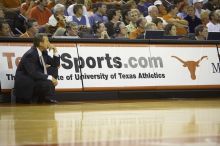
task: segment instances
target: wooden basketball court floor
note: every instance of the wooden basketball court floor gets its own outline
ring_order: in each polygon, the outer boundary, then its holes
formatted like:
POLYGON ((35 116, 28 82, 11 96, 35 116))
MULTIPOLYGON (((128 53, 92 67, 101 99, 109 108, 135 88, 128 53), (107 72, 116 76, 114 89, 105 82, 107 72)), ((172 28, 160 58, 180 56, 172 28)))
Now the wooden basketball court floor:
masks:
POLYGON ((0 104, 0 146, 220 146, 220 99, 196 99, 177 99, 133 100, 98 101, 76 102, 62 102, 55 105, 48 105, 44 104, 40 105, 18 105, 0 104))

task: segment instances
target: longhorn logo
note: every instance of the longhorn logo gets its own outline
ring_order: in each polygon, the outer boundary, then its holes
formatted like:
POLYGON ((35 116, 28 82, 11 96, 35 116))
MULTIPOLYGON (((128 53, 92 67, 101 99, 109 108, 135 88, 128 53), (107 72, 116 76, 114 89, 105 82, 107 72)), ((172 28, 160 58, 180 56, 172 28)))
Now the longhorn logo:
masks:
POLYGON ((183 67, 187 67, 190 73, 192 81, 193 80, 197 79, 196 78, 196 73, 195 75, 196 69, 196 67, 199 67, 199 63, 205 58, 209 59, 208 58, 207 56, 200 57, 202 58, 197 61, 184 61, 178 57, 176 56, 170 56, 176 58, 178 60, 182 63, 183 63, 183 67))

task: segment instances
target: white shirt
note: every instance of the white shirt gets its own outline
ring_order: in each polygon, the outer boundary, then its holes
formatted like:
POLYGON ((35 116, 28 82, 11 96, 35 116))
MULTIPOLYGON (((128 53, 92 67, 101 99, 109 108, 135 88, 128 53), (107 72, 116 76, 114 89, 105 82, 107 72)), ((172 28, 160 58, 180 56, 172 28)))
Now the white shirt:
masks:
POLYGON ((206 25, 208 29, 208 32, 220 32, 220 24, 219 23, 217 24, 213 24, 211 21, 206 25))
MULTIPOLYGON (((42 52, 37 48, 37 53, 38 51, 39 59, 42 55, 42 52)), ((50 75, 48 75, 47 79, 52 81, 52 76, 50 75)))
MULTIPOLYGON (((52 26, 56 26, 57 25, 57 21, 55 17, 53 16, 55 15, 52 15, 49 17, 48 24, 52 26)), ((72 21, 70 16, 64 16, 66 20, 66 22, 68 22, 72 21)))

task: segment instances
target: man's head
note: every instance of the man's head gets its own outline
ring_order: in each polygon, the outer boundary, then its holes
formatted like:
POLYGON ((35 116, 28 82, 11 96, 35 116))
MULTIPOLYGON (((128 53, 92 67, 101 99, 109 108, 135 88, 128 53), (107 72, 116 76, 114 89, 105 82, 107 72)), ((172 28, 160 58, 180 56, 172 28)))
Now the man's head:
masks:
POLYGON ((193 0, 193 4, 195 8, 196 9, 197 9, 201 10, 203 6, 203 0, 193 0))
POLYGON ((67 24, 66 31, 67 29, 67 34, 70 36, 78 36, 79 30, 78 24, 74 22, 68 22, 67 24))
POLYGON ((10 36, 10 34, 11 30, 9 25, 8 22, 3 19, 3 20, 0 21, 0 36, 10 36))
POLYGON ((26 30, 32 33, 33 33, 34 36, 37 32, 38 34, 39 28, 38 22, 34 19, 29 19, 28 21, 27 19, 26 26, 26 30))
POLYGON ((47 35, 44 33, 38 33, 36 34, 35 35, 33 41, 33 45, 38 48, 42 51, 46 50, 48 48, 49 42, 47 35))
POLYGON ((158 13, 158 8, 155 6, 153 5, 148 7, 148 11, 149 15, 153 18, 156 18, 157 17, 159 12, 158 13))
POLYGON ((102 3, 98 3, 97 6, 97 10, 100 14, 105 15, 107 10, 107 8, 106 4, 102 3))

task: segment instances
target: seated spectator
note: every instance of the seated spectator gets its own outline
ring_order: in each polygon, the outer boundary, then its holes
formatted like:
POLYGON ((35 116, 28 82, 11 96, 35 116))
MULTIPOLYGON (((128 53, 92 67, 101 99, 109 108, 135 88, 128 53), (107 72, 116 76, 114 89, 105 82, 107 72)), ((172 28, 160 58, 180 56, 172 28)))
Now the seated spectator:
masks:
POLYGON ((158 30, 156 24, 151 22, 150 23, 146 23, 145 28, 145 30, 150 31, 154 31, 158 30))
POLYGON ((164 30, 164 28, 163 21, 159 18, 153 18, 152 23, 156 24, 157 30, 164 30))
POLYGON ((46 24, 47 23, 48 23, 49 18, 52 14, 50 10, 47 7, 48 1, 46 0, 39 0, 39 1, 38 5, 34 7, 31 9, 29 18, 31 18, 37 20, 38 24, 41 26, 46 24))
POLYGON ((148 2, 150 0, 140 0, 137 6, 137 7, 140 12, 141 13, 142 13, 145 18, 148 14, 148 11, 147 10, 149 6, 154 5, 150 2, 152 1, 148 2))
POLYGON ((203 23, 201 21, 195 14, 195 10, 193 6, 188 6, 187 9, 187 15, 184 19, 187 21, 188 21, 189 34, 190 33, 194 33, 195 27, 203 23))
POLYGON ((34 1, 32 0, 24 0, 26 1, 22 3, 20 9, 20 14, 26 18, 27 19, 29 17, 31 9, 38 4, 34 1))
POLYGON ((88 20, 89 19, 85 19, 87 18, 83 15, 83 5, 79 4, 76 4, 73 9, 74 14, 75 15, 71 16, 71 21, 72 21, 78 24, 80 28, 81 27, 90 29, 90 24, 88 20))
POLYGON ((26 32, 18 37, 23 38, 33 38, 34 37, 37 32, 38 34, 39 28, 39 26, 36 20, 32 19, 29 19, 26 23, 26 32))
POLYGON ((9 27, 8 21, 7 23, 4 19, 0 21, 0 36, 5 37, 14 37, 15 36, 11 30, 10 25, 9 27))
POLYGON ((208 34, 208 28, 206 26, 202 25, 197 25, 199 26, 195 27, 195 38, 192 40, 207 40, 208 34))
POLYGON ((167 23, 163 18, 159 17, 158 16, 158 8, 156 6, 152 5, 153 6, 148 7, 148 15, 144 18, 146 18, 147 22, 152 22, 152 19, 156 18, 160 18, 162 20, 164 27, 167 23))
POLYGON ((106 30, 106 28, 103 22, 96 22, 94 26, 93 27, 94 34, 94 38, 105 39, 110 39, 110 38, 106 30))
POLYGON ((176 36, 177 34, 176 30, 176 26, 173 24, 167 24, 164 29, 164 35, 167 36, 176 36))
POLYGON ((155 5, 158 9, 158 13, 159 11, 158 16, 158 17, 162 17, 167 14, 166 8, 165 7, 161 1, 162 0, 156 0, 154 3, 154 7, 155 5))
POLYGON ((140 18, 140 14, 139 10, 135 9, 133 9, 129 11, 128 14, 130 21, 130 23, 126 26, 128 31, 128 33, 130 33, 136 29, 137 27, 136 23, 139 18, 140 18))
POLYGON ((200 16, 201 22, 205 27, 209 21, 209 12, 207 11, 203 11, 205 12, 202 12, 200 16))
POLYGON ((110 9, 107 14, 109 22, 108 21, 105 25, 107 29, 107 31, 110 37, 113 38, 115 33, 114 28, 114 27, 118 21, 119 21, 121 16, 120 11, 120 10, 115 11, 117 10, 115 9, 110 9))
POLYGON ((62 19, 66 21, 67 22, 72 20, 70 20, 71 18, 69 17, 64 15, 65 7, 64 5, 60 4, 56 4, 53 9, 54 13, 54 14, 49 17, 49 19, 48 24, 52 26, 57 26, 58 21, 60 21, 60 18, 63 17, 62 19))
POLYGON ((201 13, 205 11, 203 8, 202 10, 203 6, 203 1, 205 0, 193 0, 193 5, 195 9, 195 14, 199 19, 201 14, 201 13))
POLYGON ((114 29, 115 33, 115 37, 113 38, 118 39, 128 39, 128 34, 127 29, 124 23, 124 22, 119 21, 119 22, 116 23, 114 29))
POLYGON ((108 18, 105 16, 106 14, 107 9, 106 4, 102 3, 97 3, 97 10, 93 15, 89 17, 89 21, 90 21, 91 28, 93 28, 93 26, 94 26, 96 22, 106 23, 108 22, 108 18))
POLYGON ((185 20, 178 17, 177 14, 178 10, 176 6, 174 5, 170 6, 167 10, 168 14, 163 16, 164 20, 165 20, 170 24, 174 24, 176 26, 177 34, 178 35, 186 35, 188 32, 188 22, 185 20))
POLYGON ((147 20, 143 17, 142 17, 138 19, 136 23, 137 27, 136 29, 129 34, 129 38, 132 39, 137 39, 138 37, 139 36, 143 34, 144 34, 145 30, 145 26, 147 22, 147 20))
POLYGON ((73 38, 79 38, 79 33, 78 29, 79 31, 78 25, 74 22, 68 22, 66 28, 63 28, 61 27, 57 29, 53 36, 55 38, 66 38, 64 37, 73 38))
POLYGON ((220 10, 216 10, 212 12, 209 14, 209 20, 210 20, 208 24, 206 25, 208 28, 208 32, 220 32, 220 10))

